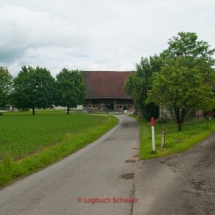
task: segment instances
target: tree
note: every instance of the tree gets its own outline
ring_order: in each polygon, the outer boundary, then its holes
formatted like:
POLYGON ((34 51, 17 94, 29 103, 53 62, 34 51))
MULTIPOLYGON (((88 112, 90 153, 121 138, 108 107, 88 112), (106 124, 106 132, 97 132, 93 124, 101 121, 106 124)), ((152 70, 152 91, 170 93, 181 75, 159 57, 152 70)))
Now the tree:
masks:
POLYGON ((147 94, 145 93, 150 86, 151 88, 152 80, 152 76, 153 72, 155 72, 160 69, 161 62, 158 56, 154 56, 149 58, 141 58, 140 64, 136 64, 136 72, 132 72, 132 74, 128 76, 128 78, 124 87, 125 90, 127 94, 132 96, 134 102, 136 107, 142 116, 148 120, 152 117, 158 118, 159 114, 159 107, 152 102, 147 104, 146 102, 147 94))
POLYGON ((11 92, 12 88, 12 75, 11 75, 6 67, 0 67, 0 107, 5 108, 5 107, 8 102, 9 96, 11 92))
POLYGON ((174 111, 177 123, 178 123, 178 130, 181 131, 181 126, 184 122, 185 117, 188 111, 194 109, 203 109, 206 111, 212 110, 215 103, 215 96, 212 88, 215 86, 215 72, 213 68, 214 62, 213 55, 215 51, 214 48, 210 50, 207 42, 201 41, 197 41, 198 36, 194 33, 187 33, 179 32, 179 36, 169 40, 169 47, 161 53, 161 57, 164 63, 161 68, 160 72, 153 74, 152 88, 149 92, 149 96, 148 101, 152 101, 158 105, 162 105, 169 109, 174 111))
POLYGON ((35 115, 35 108, 46 108, 50 107, 53 103, 55 81, 48 70, 45 68, 36 67, 36 69, 30 66, 26 67, 27 66, 23 66, 17 77, 14 79, 13 86, 14 90, 12 95, 12 99, 13 105, 17 107, 18 108, 31 108, 32 110, 32 114, 35 115))
POLYGON ((215 51, 215 49, 210 49, 210 45, 206 42, 201 40, 202 41, 197 41, 198 37, 196 33, 192 32, 180 32, 179 31, 178 36, 173 37, 172 39, 170 38, 168 42, 169 47, 161 53, 161 56, 166 59, 178 57, 183 57, 188 58, 192 60, 196 60, 196 62, 201 61, 203 59, 210 65, 214 65, 214 60, 213 55, 215 51))
POLYGON ((56 90, 57 88, 55 103, 58 105, 67 106, 67 114, 69 114, 69 108, 78 107, 76 106, 84 103, 86 98, 86 93, 85 86, 83 82, 82 75, 78 70, 73 70, 71 71, 65 68, 63 68, 61 72, 56 76, 56 90))

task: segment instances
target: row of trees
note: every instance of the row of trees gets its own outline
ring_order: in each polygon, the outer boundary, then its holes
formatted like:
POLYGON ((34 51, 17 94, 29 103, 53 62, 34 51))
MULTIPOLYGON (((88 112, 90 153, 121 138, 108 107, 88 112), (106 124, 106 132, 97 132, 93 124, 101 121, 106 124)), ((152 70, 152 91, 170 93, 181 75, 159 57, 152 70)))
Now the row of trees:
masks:
POLYGON ((129 76, 125 86, 125 91, 132 96, 139 111, 146 119, 150 119, 152 117, 158 117, 159 111, 158 106, 164 106, 169 110, 174 111, 178 125, 178 130, 181 131, 181 126, 184 122, 185 117, 189 110, 202 109, 206 112, 212 110, 215 105, 215 96, 214 92, 215 84, 215 71, 214 69, 215 61, 213 57, 215 49, 210 49, 210 45, 204 41, 198 41, 198 37, 196 33, 190 32, 179 32, 178 36, 174 37, 168 41, 168 48, 158 55, 152 56, 148 58, 141 58, 140 64, 136 65, 136 71, 129 76))
POLYGON ((83 82, 81 73, 77 70, 73 70, 71 71, 65 68, 56 76, 56 80, 52 77, 51 73, 45 68, 38 67, 34 68, 30 66, 23 66, 17 77, 13 79, 7 68, 3 67, 0 67, 0 107, 5 107, 8 103, 18 108, 26 109, 31 108, 34 116, 35 112, 35 108, 47 108, 56 105, 67 106, 67 114, 69 114, 69 109, 75 107, 80 104, 83 104, 86 98, 86 93, 85 86, 83 82))

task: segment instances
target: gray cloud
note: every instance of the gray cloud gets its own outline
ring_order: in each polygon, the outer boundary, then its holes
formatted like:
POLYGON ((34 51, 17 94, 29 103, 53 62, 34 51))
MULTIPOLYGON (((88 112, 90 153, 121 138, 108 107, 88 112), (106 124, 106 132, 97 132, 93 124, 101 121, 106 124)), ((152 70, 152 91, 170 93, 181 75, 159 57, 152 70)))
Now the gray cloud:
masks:
POLYGON ((79 47, 87 43, 87 39, 82 37, 83 36, 78 35, 74 26, 68 24, 59 18, 53 18, 46 12, 37 12, 27 9, 23 7, 17 6, 4 5, 0 9, 0 26, 1 24, 0 33, 0 62, 10 62, 18 58, 23 57, 26 52, 30 47, 36 49, 42 47, 63 47, 65 48, 70 47, 75 50, 79 47))
POLYGON ((197 32, 200 40, 205 40, 213 47, 215 47, 215 43, 214 39, 215 35, 214 23, 215 15, 213 9, 215 6, 214 0, 198 0, 194 1, 176 0, 151 0, 153 1, 139 0, 134 1, 126 0, 120 0, 116 1, 110 0, 81 0, 77 1, 73 0, 39 0, 35 1, 21 0, 0 0, 0 64, 8 67, 10 72, 14 75, 18 73, 22 65, 28 65, 45 67, 51 71, 53 75, 57 74, 64 66, 70 69, 91 70, 130 70, 135 69, 135 64, 140 61, 141 56, 146 57, 159 53, 167 47, 167 40, 181 31, 197 32))

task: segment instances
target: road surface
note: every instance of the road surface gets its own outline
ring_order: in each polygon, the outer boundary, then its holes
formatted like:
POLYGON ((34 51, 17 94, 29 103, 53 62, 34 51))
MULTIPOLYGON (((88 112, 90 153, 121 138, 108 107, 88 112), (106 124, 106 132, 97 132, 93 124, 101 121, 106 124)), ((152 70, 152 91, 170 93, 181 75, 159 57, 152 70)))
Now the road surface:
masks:
POLYGON ((133 176, 136 163, 137 157, 132 157, 138 154, 139 140, 139 129, 135 119, 123 115, 117 117, 120 119, 119 124, 115 127, 103 137, 74 154, 55 164, 43 170, 17 182, 10 186, 0 191, 0 215, 58 215, 62 214, 65 215, 97 215, 105 214, 128 215, 132 214, 133 206, 137 201, 134 197, 134 181, 133 176), (126 161, 134 161, 132 162, 124 162, 126 161), (124 178, 121 177, 126 174, 124 178))
POLYGON ((215 215, 215 133, 210 136, 210 137, 198 144, 190 150, 174 155, 161 158, 143 161, 140 161, 136 167, 134 185, 136 187, 135 196, 141 204, 135 204, 133 210, 133 215, 210 215, 215 215))
POLYGON ((103 215, 175 215, 215 215, 215 133, 191 149, 185 152, 161 158, 143 161, 137 161, 137 157, 139 145, 139 132, 137 124, 135 120, 126 116, 117 116, 120 120, 119 124, 101 138, 88 146, 61 161, 10 186, 0 191, 0 215, 61 215, 103 215))

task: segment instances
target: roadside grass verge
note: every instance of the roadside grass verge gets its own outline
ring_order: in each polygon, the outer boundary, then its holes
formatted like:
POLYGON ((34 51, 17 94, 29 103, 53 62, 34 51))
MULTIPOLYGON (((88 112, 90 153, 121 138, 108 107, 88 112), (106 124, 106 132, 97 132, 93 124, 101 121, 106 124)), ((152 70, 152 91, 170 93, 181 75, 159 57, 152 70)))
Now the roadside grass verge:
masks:
POLYGON ((52 111, 37 111, 35 116, 31 115, 31 111, 16 113, 5 113, 0 119, 0 186, 6 185, 17 179, 35 172, 75 152, 97 139, 117 124, 118 120, 115 117, 111 116, 87 115, 82 113, 66 115, 64 111, 52 111))
POLYGON ((177 129, 177 124, 173 121, 168 122, 164 123, 155 123, 155 136, 156 152, 152 154, 152 144, 151 127, 150 123, 147 122, 140 118, 134 117, 137 119, 140 129, 140 146, 139 159, 148 159, 160 157, 177 153, 184 151, 189 149, 212 134, 215 130, 215 120, 213 119, 208 121, 208 126, 205 120, 196 121, 196 120, 187 121, 183 127, 182 125, 182 130, 180 133, 177 129), (165 135, 165 143, 163 148, 161 148, 161 142, 163 127, 166 126, 168 130, 165 135))

